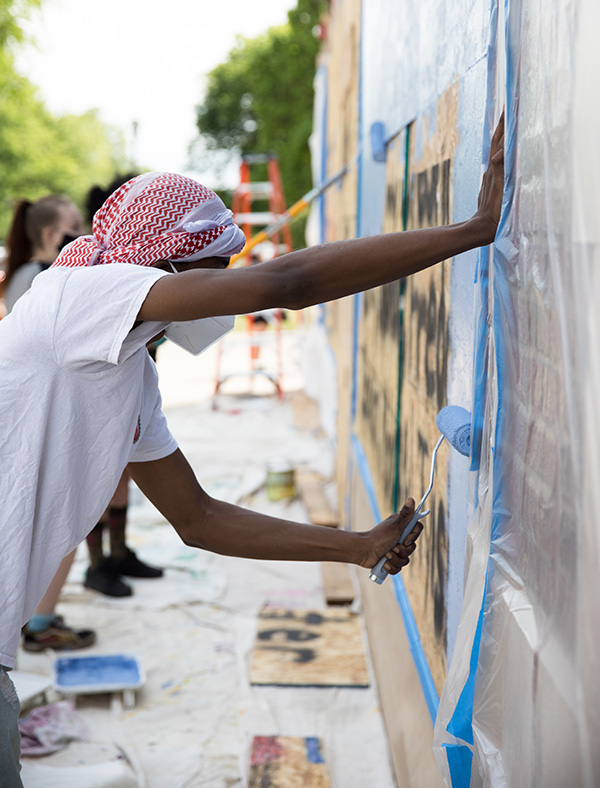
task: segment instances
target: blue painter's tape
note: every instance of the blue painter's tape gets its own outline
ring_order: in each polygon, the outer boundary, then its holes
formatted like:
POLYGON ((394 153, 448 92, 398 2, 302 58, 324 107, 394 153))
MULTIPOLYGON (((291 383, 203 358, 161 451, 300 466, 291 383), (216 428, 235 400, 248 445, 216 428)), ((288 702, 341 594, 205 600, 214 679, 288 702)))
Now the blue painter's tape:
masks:
MULTIPOLYGON (((502 453, 502 438, 506 416, 504 402, 510 387, 510 367, 506 361, 506 346, 513 323, 510 286, 507 276, 513 251, 510 239, 509 214, 515 190, 516 114, 516 103, 518 99, 517 76, 513 61, 517 62, 520 41, 512 39, 520 36, 520 25, 515 26, 514 35, 509 24, 511 0, 504 0, 507 54, 505 153, 506 178, 502 214, 496 238, 493 258, 486 247, 480 254, 480 284, 481 304, 476 336, 474 424, 482 424, 487 393, 486 386, 488 359, 489 320, 488 305, 490 296, 489 273, 493 265, 494 343, 496 356, 497 384, 497 402, 496 427, 492 460, 493 467, 492 514, 490 555, 494 548, 494 541, 502 536, 506 515, 503 499, 504 485, 504 465, 502 453)), ((470 659, 469 674, 447 728, 448 732, 473 746, 473 713, 478 662, 483 635, 484 614, 487 594, 484 592, 470 659)), ((452 788, 466 788, 470 787, 473 755, 467 744, 463 746, 447 746, 446 751, 451 777, 452 788)), ((489 69, 488 100, 484 138, 490 139, 495 74, 489 69)), ((498 21, 498 5, 495 1, 492 6, 489 62, 497 62, 494 46, 498 21)), ((481 432, 473 435, 477 446, 477 455, 473 451, 473 462, 479 457, 481 446, 481 432)), ((486 572, 485 585, 486 592, 489 578, 486 572)))
POLYGON ((306 752, 306 756, 309 763, 324 763, 324 759, 322 755, 320 743, 319 739, 315 737, 305 737, 306 752))
POLYGON ((484 607, 482 603, 471 653, 468 678, 462 690, 452 716, 447 726, 448 732, 471 745, 474 743, 472 724, 472 716, 474 700, 476 674, 481 640, 484 607))
POLYGON ((479 292, 479 313, 475 330, 474 368, 473 373, 474 387, 472 413, 471 456, 470 471, 479 471, 482 443, 482 427, 484 422, 485 402, 489 370, 488 369, 489 360, 488 356, 489 340, 488 316, 489 280, 489 247, 485 247, 479 250, 478 270, 479 292))
MULTIPOLYGON (((427 706, 433 722, 436 718, 439 705, 439 699, 427 660, 422 645, 418 629, 401 576, 398 574, 393 577, 395 592, 403 617, 411 653, 417 670, 427 706)), ((364 450, 357 436, 352 434, 352 440, 353 452, 362 481, 367 493, 373 517, 376 522, 382 520, 376 497, 372 476, 364 450)))
POLYGON ((469 788, 470 784, 470 777, 472 765, 473 753, 466 745, 443 745, 446 750, 447 759, 451 777, 452 788, 469 788))

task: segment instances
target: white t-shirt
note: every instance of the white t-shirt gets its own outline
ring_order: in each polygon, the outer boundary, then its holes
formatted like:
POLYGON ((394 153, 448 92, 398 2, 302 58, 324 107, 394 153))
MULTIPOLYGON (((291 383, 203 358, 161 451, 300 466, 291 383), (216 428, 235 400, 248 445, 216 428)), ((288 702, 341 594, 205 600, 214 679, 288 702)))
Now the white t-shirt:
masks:
POLYGON ((145 322, 131 330, 138 312, 153 283, 166 274, 156 269, 126 264, 114 264, 83 268, 54 268, 40 274, 0 325, 0 664, 13 668, 21 628, 33 613, 63 557, 76 547, 100 519, 128 462, 157 460, 174 452, 178 446, 167 428, 161 405, 156 369, 144 345, 167 325, 145 322))

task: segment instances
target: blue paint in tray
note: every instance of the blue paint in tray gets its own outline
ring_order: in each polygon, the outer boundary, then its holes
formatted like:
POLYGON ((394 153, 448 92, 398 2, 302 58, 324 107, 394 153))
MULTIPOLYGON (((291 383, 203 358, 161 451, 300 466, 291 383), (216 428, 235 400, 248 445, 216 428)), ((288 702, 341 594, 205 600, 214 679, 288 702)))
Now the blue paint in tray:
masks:
POLYGON ((146 680, 138 660, 134 656, 123 654, 113 654, 111 655, 102 655, 63 657, 58 658, 54 664, 54 684, 56 689, 82 693, 105 692, 126 689, 133 689, 141 687, 146 680))

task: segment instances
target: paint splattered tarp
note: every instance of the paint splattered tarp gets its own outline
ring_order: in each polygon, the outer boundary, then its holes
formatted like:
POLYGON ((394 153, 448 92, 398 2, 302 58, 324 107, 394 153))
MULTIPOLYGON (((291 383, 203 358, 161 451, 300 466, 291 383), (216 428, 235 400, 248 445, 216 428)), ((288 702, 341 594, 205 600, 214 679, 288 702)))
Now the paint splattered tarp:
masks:
POLYGON ((492 2, 487 138, 504 101, 507 109, 505 205, 495 247, 481 252, 478 281, 480 303, 474 376, 473 455, 475 514, 469 529, 465 598, 456 643, 436 722, 436 755, 448 786, 596 786, 600 784, 600 683, 598 679, 598 626, 600 622, 600 465, 598 404, 600 400, 600 159, 597 146, 600 118, 596 84, 599 62, 595 33, 600 28, 600 8, 595 0, 557 0, 548 6, 528 0, 492 2))

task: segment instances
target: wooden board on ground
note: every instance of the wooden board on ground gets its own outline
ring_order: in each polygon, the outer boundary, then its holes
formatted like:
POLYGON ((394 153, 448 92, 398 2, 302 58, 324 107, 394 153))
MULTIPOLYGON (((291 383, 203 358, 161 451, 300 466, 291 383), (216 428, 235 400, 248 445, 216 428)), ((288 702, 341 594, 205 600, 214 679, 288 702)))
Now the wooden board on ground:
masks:
POLYGON ((314 737, 257 736, 253 738, 248 788, 295 788, 299 786, 306 788, 330 788, 331 783, 327 767, 323 758, 321 740, 314 737))
POLYGON ((328 605, 350 605, 354 600, 355 593, 349 566, 343 563, 327 562, 321 563, 323 583, 323 590, 326 601, 328 605))
POLYGON ((290 394, 290 399, 292 407, 294 426, 299 429, 309 431, 315 434, 320 434, 322 430, 318 403, 313 398, 309 396, 301 389, 290 394))
POLYGON ((369 686, 369 681, 359 617, 349 611, 341 609, 314 610, 286 609, 266 606, 260 613, 257 622, 257 630, 250 671, 250 684, 257 685, 299 686, 341 686, 364 687, 369 686))
POLYGON ((314 471, 300 468, 295 471, 295 482, 297 490, 307 510, 311 523, 324 526, 337 527, 338 523, 338 518, 330 504, 324 491, 323 486, 322 477, 314 471))

